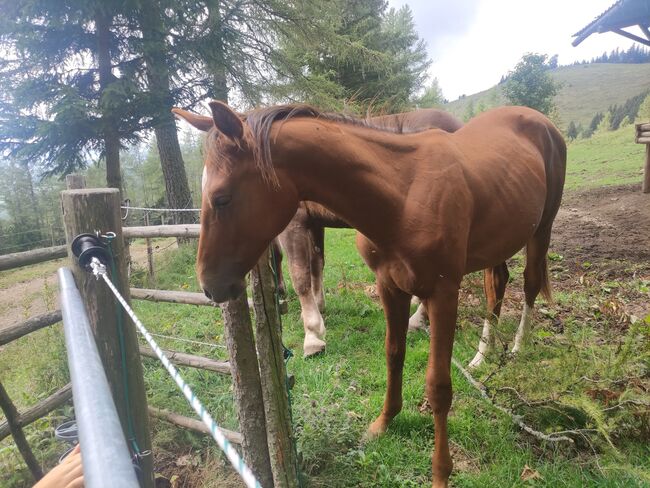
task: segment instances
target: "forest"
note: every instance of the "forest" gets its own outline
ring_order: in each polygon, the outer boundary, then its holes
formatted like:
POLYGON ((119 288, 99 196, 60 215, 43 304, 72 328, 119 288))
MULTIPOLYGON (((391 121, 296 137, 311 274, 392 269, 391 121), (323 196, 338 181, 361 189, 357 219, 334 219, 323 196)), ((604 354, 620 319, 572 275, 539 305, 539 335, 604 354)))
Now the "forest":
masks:
POLYGON ((427 71, 430 64, 423 41, 417 37, 410 8, 389 9, 386 0, 301 0, 294 2, 255 0, 160 1, 156 0, 66 1, 33 0, 17 2, 2 1, 0 25, 0 166, 4 176, 0 184, 0 254, 62 243, 63 232, 56 208, 64 174, 85 171, 90 185, 116 187, 132 205, 180 208, 198 206, 198 180, 201 170, 201 140, 189 133, 179 133, 170 109, 175 106, 200 111, 209 99, 224 100, 242 112, 263 104, 305 102, 327 110, 343 110, 351 114, 388 113, 439 104, 442 98, 435 79, 429 81, 427 71))

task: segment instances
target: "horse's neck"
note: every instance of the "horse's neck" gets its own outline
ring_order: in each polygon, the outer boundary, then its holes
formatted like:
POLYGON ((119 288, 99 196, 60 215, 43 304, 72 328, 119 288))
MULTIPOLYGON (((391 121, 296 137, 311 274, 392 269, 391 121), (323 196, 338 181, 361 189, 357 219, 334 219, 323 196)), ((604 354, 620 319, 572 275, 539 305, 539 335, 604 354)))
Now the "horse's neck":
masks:
POLYGON ((369 131, 365 128, 347 125, 343 126, 315 120, 302 119, 286 122, 279 132, 271 135, 273 157, 276 169, 292 181, 297 189, 301 199, 320 203, 378 244, 390 240, 401 215, 410 182, 407 177, 413 173, 403 166, 395 163, 399 153, 409 149, 395 144, 395 135, 369 131), (391 140, 386 142, 384 135, 391 140))

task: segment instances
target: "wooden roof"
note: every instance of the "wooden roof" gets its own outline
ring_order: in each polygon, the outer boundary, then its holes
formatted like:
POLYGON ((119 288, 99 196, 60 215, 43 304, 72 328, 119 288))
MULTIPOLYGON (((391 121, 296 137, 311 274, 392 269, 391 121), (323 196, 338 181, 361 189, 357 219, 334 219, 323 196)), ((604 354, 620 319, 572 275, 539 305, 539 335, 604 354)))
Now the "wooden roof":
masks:
POLYGON ((574 35, 575 39, 572 43, 575 47, 592 34, 596 33, 613 32, 619 34, 650 47, 650 32, 647 27, 650 26, 650 0, 619 0, 608 9, 589 24, 574 35), (622 28, 638 25, 646 38, 627 32, 622 28))

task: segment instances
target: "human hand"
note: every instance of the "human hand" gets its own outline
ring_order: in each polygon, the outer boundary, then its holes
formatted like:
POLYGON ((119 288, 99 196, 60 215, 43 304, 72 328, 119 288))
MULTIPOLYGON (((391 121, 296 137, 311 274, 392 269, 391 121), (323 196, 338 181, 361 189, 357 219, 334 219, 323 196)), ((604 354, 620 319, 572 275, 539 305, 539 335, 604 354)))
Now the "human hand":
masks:
POLYGON ((83 488, 84 484, 83 475, 82 459, 79 445, 78 444, 65 459, 46 474, 33 488, 83 488))

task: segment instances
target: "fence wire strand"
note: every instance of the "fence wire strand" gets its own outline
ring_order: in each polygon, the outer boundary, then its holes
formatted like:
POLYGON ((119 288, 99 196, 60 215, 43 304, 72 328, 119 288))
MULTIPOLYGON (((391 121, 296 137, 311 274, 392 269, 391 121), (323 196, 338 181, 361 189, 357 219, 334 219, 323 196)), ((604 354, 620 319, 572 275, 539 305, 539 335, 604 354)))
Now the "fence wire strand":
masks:
POLYGON ((189 403, 203 422, 208 428, 212 436, 224 453, 234 468, 240 475, 248 488, 262 488, 253 473, 233 446, 223 434, 220 428, 188 385, 183 379, 177 370, 164 353, 111 281, 107 275, 105 266, 94 257, 91 262, 93 273, 97 278, 101 277, 113 293, 124 309, 131 318, 139 331, 145 338, 178 386, 189 403))

